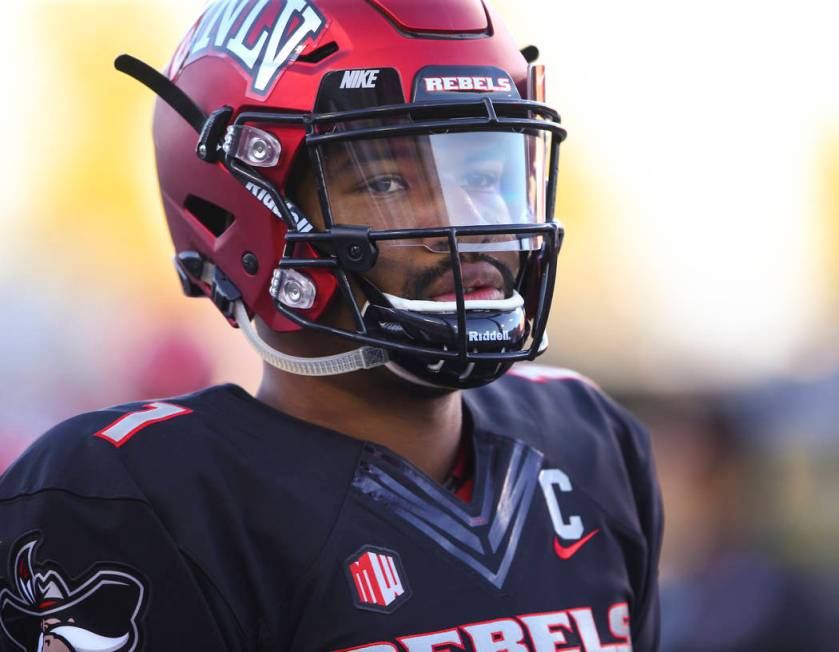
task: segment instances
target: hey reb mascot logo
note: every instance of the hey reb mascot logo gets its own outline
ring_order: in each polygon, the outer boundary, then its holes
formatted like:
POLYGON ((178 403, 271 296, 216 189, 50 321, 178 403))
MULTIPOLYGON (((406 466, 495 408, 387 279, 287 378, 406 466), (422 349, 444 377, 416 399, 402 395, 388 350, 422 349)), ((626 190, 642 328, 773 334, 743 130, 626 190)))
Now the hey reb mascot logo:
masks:
POLYGON ((0 590, 0 627, 7 644, 9 640, 18 648, 27 652, 132 652, 138 648, 140 636, 136 622, 147 593, 143 584, 137 577, 121 569, 98 566, 80 578, 70 581, 60 567, 49 563, 35 565, 35 552, 40 542, 40 535, 35 533, 26 536, 17 543, 10 556, 11 567, 8 582, 11 587, 0 590))

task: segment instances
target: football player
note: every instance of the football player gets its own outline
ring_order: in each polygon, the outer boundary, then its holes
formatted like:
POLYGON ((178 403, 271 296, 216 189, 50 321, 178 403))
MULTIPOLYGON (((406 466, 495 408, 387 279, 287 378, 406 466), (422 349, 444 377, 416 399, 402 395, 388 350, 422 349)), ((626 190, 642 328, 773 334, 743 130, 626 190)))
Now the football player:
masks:
POLYGON ((154 132, 160 187, 185 294, 209 299, 265 360, 263 380, 255 397, 233 385, 101 410, 66 421, 38 440, 0 480, 0 555, 9 561, 0 588, 1 649, 135 650, 578 651, 644 652, 658 649, 657 572, 662 516, 648 438, 634 420, 585 379, 574 373, 513 363, 534 360, 547 347, 546 326, 563 230, 553 219, 559 145, 566 135, 556 112, 544 104, 544 71, 533 47, 519 51, 492 6, 481 0, 217 0, 186 35, 164 75, 126 54, 115 65, 158 93, 154 132))

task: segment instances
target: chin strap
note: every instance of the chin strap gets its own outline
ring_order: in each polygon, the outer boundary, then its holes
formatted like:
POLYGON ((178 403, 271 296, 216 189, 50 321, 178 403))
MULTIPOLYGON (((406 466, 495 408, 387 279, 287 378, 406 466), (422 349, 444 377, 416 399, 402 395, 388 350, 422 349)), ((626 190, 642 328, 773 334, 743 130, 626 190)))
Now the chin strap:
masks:
MULTIPOLYGON (((247 310, 241 301, 235 301, 234 314, 236 321, 249 343, 265 361, 276 368, 294 374, 308 376, 325 376, 336 375, 383 366, 402 379, 427 387, 441 387, 422 380, 389 360, 387 351, 378 347, 364 346, 344 353, 319 357, 302 357, 286 354, 268 345, 258 334, 248 315, 247 310)), ((539 353, 548 347, 548 337, 546 332, 540 342, 539 353)))
POLYGON ((384 349, 368 346, 364 346, 354 350, 335 355, 319 357, 299 357, 286 354, 270 346, 260 337, 248 316, 246 308, 241 301, 237 301, 234 310, 235 320, 251 345, 267 363, 281 370, 299 375, 312 376, 325 376, 342 374, 381 366, 388 363, 388 355, 384 349))

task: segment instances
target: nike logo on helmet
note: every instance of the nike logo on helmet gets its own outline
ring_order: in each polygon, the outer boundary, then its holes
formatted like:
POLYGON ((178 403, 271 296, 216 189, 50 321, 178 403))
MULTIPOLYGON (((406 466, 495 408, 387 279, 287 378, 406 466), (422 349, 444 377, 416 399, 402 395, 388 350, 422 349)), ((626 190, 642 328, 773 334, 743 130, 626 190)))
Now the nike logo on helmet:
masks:
POLYGON ((380 69, 372 69, 370 70, 349 70, 345 71, 339 88, 343 89, 376 88, 376 84, 380 69))
POLYGON ((584 537, 572 545, 565 547, 559 543, 559 538, 555 536, 553 545, 555 553, 560 559, 567 560, 574 556, 580 549, 600 531, 600 528, 594 530, 584 537))

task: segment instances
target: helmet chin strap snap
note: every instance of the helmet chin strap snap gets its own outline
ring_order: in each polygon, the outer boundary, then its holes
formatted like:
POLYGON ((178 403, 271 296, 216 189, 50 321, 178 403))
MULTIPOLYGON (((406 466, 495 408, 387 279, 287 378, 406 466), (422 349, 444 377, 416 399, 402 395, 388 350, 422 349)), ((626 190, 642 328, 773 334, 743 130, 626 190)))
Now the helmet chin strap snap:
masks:
POLYGON ((267 363, 280 370, 299 375, 310 376, 324 376, 337 375, 381 366, 387 364, 389 360, 387 352, 383 349, 369 346, 364 346, 344 353, 319 357, 302 357, 289 355, 273 348, 259 336, 248 315, 247 310, 241 301, 236 301, 234 309, 234 315, 237 323, 251 345, 267 363))

